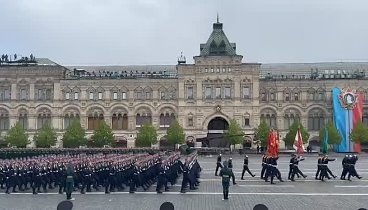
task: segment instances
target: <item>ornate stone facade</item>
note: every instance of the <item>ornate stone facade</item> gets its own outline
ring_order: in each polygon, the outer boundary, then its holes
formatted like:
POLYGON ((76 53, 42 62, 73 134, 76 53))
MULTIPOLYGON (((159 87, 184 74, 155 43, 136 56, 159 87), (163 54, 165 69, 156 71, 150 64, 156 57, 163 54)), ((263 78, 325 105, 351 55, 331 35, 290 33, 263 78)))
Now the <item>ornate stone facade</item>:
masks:
MULTIPOLYGON (((215 119, 226 123, 235 118, 251 139, 260 120, 264 120, 271 126, 279 129, 282 137, 286 134, 288 127, 297 119, 311 132, 311 139, 315 139, 319 130, 332 115, 331 98, 332 87, 349 87, 365 93, 365 105, 368 105, 368 81, 365 76, 346 79, 342 77, 329 78, 325 76, 337 75, 331 72, 314 75, 317 66, 324 69, 357 70, 364 73, 368 68, 368 63, 350 64, 346 67, 338 63, 329 63, 329 67, 318 64, 275 64, 243 63, 243 57, 236 54, 236 45, 229 42, 222 29, 222 24, 217 22, 213 27, 213 31, 208 41, 200 46, 200 56, 194 56, 194 65, 181 62, 176 66, 168 66, 170 77, 154 76, 136 76, 152 74, 156 72, 135 71, 134 67, 120 67, 134 72, 135 78, 129 78, 129 71, 121 77, 111 76, 116 69, 109 72, 109 67, 104 67, 104 73, 88 73, 89 77, 73 77, 73 68, 50 63, 44 65, 40 62, 34 65, 0 65, 0 130, 2 135, 18 121, 29 132, 31 140, 36 130, 46 123, 50 123, 57 131, 60 139, 67 126, 75 118, 80 119, 82 125, 90 136, 102 119, 113 128, 116 137, 127 141, 127 147, 134 146, 137 129, 146 122, 151 122, 158 130, 160 139, 165 136, 166 130, 176 118, 184 128, 188 139, 202 139, 213 133, 221 133, 222 128, 209 128, 209 123, 215 119)), ((363 121, 368 123, 368 109, 365 109, 363 121)), ((95 67, 96 72, 103 67, 95 67)), ((152 67, 147 65, 148 70, 152 67)))

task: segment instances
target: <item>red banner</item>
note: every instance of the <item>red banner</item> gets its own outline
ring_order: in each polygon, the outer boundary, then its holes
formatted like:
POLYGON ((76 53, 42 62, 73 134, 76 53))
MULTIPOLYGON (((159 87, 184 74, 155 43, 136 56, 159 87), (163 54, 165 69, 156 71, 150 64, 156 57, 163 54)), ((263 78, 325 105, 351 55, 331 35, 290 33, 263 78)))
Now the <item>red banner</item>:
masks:
MULTIPOLYGON (((353 111, 353 126, 354 128, 357 123, 362 121, 363 109, 364 94, 361 92, 360 92, 356 94, 358 95, 356 105, 352 111, 353 111)), ((355 143, 354 146, 354 151, 360 153, 361 151, 361 147, 360 143, 355 143)))

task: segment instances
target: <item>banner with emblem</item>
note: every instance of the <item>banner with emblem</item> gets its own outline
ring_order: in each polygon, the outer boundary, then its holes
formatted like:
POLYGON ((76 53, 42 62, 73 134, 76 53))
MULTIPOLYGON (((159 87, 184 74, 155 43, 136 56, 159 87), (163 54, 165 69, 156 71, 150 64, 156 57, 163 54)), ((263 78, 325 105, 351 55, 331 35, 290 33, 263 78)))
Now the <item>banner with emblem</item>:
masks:
POLYGON ((333 104, 333 117, 334 125, 341 135, 342 141, 340 145, 337 145, 336 150, 338 152, 360 152, 360 144, 354 144, 350 139, 350 133, 354 126, 357 122, 361 121, 362 117, 363 107, 363 94, 360 93, 356 93, 356 91, 351 89, 342 89, 335 87, 332 92, 333 104))

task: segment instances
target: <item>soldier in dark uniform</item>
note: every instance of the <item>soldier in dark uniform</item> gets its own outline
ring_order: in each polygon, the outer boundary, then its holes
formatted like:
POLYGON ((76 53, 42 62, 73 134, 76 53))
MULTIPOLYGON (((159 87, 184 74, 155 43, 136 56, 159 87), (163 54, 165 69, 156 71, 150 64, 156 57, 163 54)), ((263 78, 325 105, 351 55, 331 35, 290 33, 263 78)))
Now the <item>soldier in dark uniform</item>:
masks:
POLYGON ((359 179, 363 178, 362 177, 358 175, 356 169, 355 170, 355 165, 358 159, 357 155, 353 155, 350 159, 349 157, 348 166, 348 172, 349 170, 348 180, 351 181, 351 176, 356 177, 359 179))
POLYGON ((220 174, 218 174, 222 177, 223 195, 223 200, 227 200, 229 197, 229 193, 230 179, 233 175, 233 172, 228 168, 228 164, 225 160, 224 163, 224 167, 220 170, 220 174))
POLYGON ((341 180, 345 180, 345 178, 349 170, 348 163, 349 158, 352 158, 348 156, 350 155, 347 154, 342 160, 342 164, 343 170, 340 177, 341 180))
POLYGON ((328 162, 330 161, 334 161, 337 159, 330 159, 329 160, 328 155, 325 155, 322 159, 322 163, 320 175, 319 179, 323 182, 325 177, 329 179, 328 173, 334 178, 336 178, 336 176, 332 174, 332 173, 328 167, 328 162))
MULTIPOLYGON (((231 159, 230 157, 227 163, 228 165, 228 169, 232 171, 233 167, 232 161, 232 157, 231 159)), ((231 176, 233 183, 233 185, 236 185, 235 178, 235 176, 233 172, 232 174, 232 178, 231 176)))
POLYGON ((265 178, 265 175, 267 167, 267 155, 263 155, 262 158, 262 164, 261 177, 260 175, 261 179, 263 179, 265 178))
POLYGON ((322 167, 322 158, 323 158, 322 154, 319 154, 319 156, 317 162, 317 171, 315 177, 316 180, 320 179, 318 178, 320 174, 322 167))
POLYGON ((307 176, 303 174, 301 170, 300 170, 298 166, 299 162, 305 160, 305 159, 301 157, 297 157, 295 154, 294 157, 292 159, 292 171, 290 179, 291 181, 295 181, 295 175, 297 175, 299 177, 300 174, 303 178, 306 178, 307 176))
POLYGON ((222 158, 222 154, 218 154, 220 155, 217 157, 217 160, 215 172, 215 176, 218 176, 218 170, 219 168, 223 168, 222 164, 221 166, 222 158))
POLYGON ((186 189, 189 182, 189 168, 187 164, 188 164, 187 161, 188 160, 186 160, 182 167, 182 172, 183 176, 181 188, 181 193, 186 193, 186 189))
POLYGON ((67 196, 67 200, 73 200, 71 196, 74 188, 74 171, 73 166, 70 162, 67 166, 65 174, 66 176, 65 187, 65 191, 67 196))
POLYGON ((243 172, 242 170, 241 180, 244 180, 244 175, 246 170, 252 177, 256 176, 249 170, 248 163, 248 155, 245 155, 243 165, 243 172))

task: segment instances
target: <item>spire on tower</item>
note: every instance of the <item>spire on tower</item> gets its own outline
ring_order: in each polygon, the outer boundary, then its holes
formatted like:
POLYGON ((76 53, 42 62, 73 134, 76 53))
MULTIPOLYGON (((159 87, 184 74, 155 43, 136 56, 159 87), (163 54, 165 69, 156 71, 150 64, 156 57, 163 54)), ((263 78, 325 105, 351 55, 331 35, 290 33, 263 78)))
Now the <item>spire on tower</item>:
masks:
POLYGON ((217 23, 219 23, 219 13, 217 11, 217 23))

